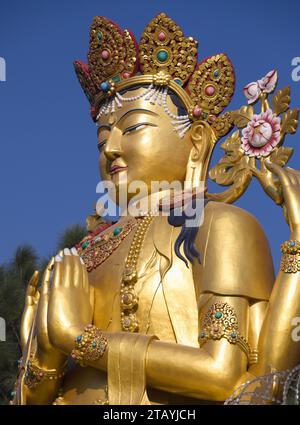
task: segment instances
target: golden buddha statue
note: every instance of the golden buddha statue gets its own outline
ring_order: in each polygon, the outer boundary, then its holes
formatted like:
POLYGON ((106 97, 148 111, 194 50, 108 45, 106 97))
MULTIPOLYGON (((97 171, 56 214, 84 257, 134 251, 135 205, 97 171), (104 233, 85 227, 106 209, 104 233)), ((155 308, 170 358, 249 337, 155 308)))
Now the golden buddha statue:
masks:
POLYGON ((300 314, 300 172, 284 167, 293 150, 282 146, 285 134, 296 132, 298 111, 289 109, 289 88, 281 89, 273 98, 273 110, 269 106, 267 97, 275 88, 278 74, 274 71, 244 89, 249 103, 239 110, 221 113, 233 97, 235 80, 233 66, 225 54, 214 55, 197 65, 197 41, 185 37, 178 26, 164 14, 160 14, 148 24, 138 45, 130 31, 122 31, 114 22, 102 17, 94 18, 90 34, 89 65, 75 61, 77 76, 91 104, 92 117, 98 127, 99 166, 101 178, 114 184, 117 202, 121 203, 121 194, 127 193, 128 207, 135 195, 129 188, 133 182, 142 181, 148 189, 147 196, 136 196, 136 204, 155 205, 154 209, 140 209, 138 214, 129 214, 129 206, 115 224, 94 220, 87 237, 77 246, 67 248, 52 259, 44 273, 40 290, 36 289, 39 277, 36 272, 29 283, 22 323, 23 356, 16 386, 15 404, 164 404, 223 403, 239 385, 272 371, 281 371, 295 367, 300 361, 300 344, 291 338, 291 320, 300 314), (290 240, 282 245, 281 269, 275 279, 269 244, 260 225, 248 212, 231 205, 246 189, 253 175, 257 177, 268 195, 283 209, 290 228, 290 240), (187 226, 184 206, 176 204, 176 193, 171 189, 174 181, 181 183, 191 205, 199 198, 200 182, 204 182, 204 204, 198 226, 187 226), (238 127, 222 145, 225 155, 209 174, 216 182, 230 187, 220 194, 209 194, 206 187, 210 158, 217 142, 234 128, 238 127), (153 191, 153 181, 166 183, 168 189, 153 191), (170 215, 161 214, 164 198, 169 200, 170 215), (261 112, 255 115, 252 104, 261 101, 261 112), (175 210, 183 213, 176 218, 175 210))

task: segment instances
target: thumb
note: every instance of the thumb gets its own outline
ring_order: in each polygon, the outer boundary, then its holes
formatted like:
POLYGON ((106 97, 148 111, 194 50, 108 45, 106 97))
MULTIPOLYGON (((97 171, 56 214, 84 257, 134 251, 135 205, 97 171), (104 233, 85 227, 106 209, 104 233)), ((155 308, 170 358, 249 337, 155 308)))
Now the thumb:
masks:
POLYGON ((289 184, 290 182, 290 180, 287 171, 277 164, 272 163, 270 160, 266 160, 265 163, 266 167, 277 176, 282 185, 285 186, 289 184))
POLYGON ((37 286, 39 281, 39 272, 36 270, 33 274, 29 281, 26 293, 27 296, 34 296, 37 290, 37 286))

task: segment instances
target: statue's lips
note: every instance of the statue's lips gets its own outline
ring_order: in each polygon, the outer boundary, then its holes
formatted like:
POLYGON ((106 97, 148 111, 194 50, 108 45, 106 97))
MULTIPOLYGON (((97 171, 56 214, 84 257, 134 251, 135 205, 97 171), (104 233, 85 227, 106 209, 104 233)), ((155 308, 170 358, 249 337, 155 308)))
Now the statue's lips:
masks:
POLYGON ((110 171, 110 175, 114 174, 125 169, 127 169, 127 166, 123 167, 119 166, 115 166, 111 167, 110 171))

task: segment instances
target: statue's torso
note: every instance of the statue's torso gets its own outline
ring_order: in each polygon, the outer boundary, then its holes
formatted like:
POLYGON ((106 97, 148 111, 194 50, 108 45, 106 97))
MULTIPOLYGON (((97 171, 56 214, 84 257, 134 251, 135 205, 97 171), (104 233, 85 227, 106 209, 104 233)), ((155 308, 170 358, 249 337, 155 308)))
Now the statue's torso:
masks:
MULTIPOLYGON (((202 287, 203 264, 196 264, 196 275, 192 267, 187 268, 184 262, 178 258, 174 252, 174 243, 181 229, 169 225, 166 217, 155 217, 148 228, 137 264, 138 280, 135 286, 135 291, 138 296, 137 318, 139 322, 139 333, 156 335, 160 340, 198 347, 199 323, 199 318, 213 300, 218 298, 218 294, 209 292, 207 286, 202 287)), ((120 297, 121 284, 126 258, 134 237, 136 226, 107 259, 89 274, 90 283, 95 289, 94 325, 108 332, 122 332, 120 297)), ((100 400, 105 401, 106 374, 95 369, 76 366, 73 370, 69 371, 65 379, 63 391, 63 398, 67 404, 92 404, 100 400)), ((236 305, 241 325, 240 331, 245 337, 248 333, 247 300, 239 300, 236 305)), ((173 395, 168 395, 166 401, 164 393, 153 391, 151 403, 172 403, 173 395)), ((203 247, 207 247, 208 232, 204 231, 202 243, 203 247)), ((124 217, 115 226, 122 227, 130 218, 124 217)), ((221 287, 220 294, 226 295, 221 287)), ((212 221, 208 215, 206 222, 212 221)), ((112 228, 108 228, 105 232, 111 232, 112 228)))

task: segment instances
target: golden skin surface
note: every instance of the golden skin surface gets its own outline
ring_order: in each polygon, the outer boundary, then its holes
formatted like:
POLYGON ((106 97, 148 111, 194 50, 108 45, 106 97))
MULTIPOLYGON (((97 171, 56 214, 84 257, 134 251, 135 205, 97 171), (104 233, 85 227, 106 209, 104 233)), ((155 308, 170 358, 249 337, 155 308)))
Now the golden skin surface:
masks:
MULTIPOLYGON (((170 119, 161 106, 154 105, 142 99, 130 103, 130 108, 121 108, 113 114, 101 117, 98 132, 98 146, 100 151, 99 162, 100 174, 103 180, 111 180, 116 186, 118 200, 118 193, 122 186, 126 188, 132 182, 141 180, 146 183, 150 194, 152 181, 165 181, 170 183, 174 181, 184 182, 187 163, 192 145, 188 138, 180 139, 173 126, 170 119), (126 167, 123 171, 110 175, 110 169, 115 166, 126 167), (127 177, 127 185, 125 181, 125 173, 127 177)), ((168 106, 172 113, 177 114, 177 108, 168 97, 168 106)), ((138 96, 145 88, 130 91, 130 96, 138 96)), ((128 201, 134 194, 128 193, 128 201)))
MULTIPOLYGON (((120 319, 120 291, 125 262, 134 236, 134 229, 107 260, 89 274, 76 256, 66 252, 60 253, 62 260, 55 263, 53 277, 45 273, 36 317, 37 339, 29 338, 31 324, 25 309, 22 331, 22 340, 27 342, 24 348, 24 356, 31 346, 36 346, 36 360, 43 369, 59 369, 73 348, 75 337, 81 333, 85 325, 92 322, 101 329, 108 340, 108 349, 103 357, 84 368, 78 366, 68 371, 63 381, 39 383, 38 389, 21 388, 21 404, 50 404, 56 399, 56 404, 87 404, 102 403, 107 400, 106 385, 109 384, 108 398, 111 403, 146 403, 145 393, 142 398, 137 384, 145 382, 148 402, 168 404, 199 402, 223 402, 232 392, 236 386, 254 376, 269 372, 270 368, 281 369, 292 367, 296 364, 300 349, 290 338, 291 318, 300 313, 297 302, 291 307, 291 299, 299 299, 300 285, 298 274, 290 275, 280 272, 275 280, 271 256, 267 240, 258 222, 249 214, 237 207, 211 201, 205 208, 204 220, 199 229, 195 243, 201 257, 201 265, 196 261, 188 266, 175 254, 174 245, 181 229, 170 225, 165 217, 155 217, 147 229, 137 265, 138 279, 134 288, 139 298, 137 315, 140 325, 138 333, 123 332, 120 319), (226 302, 235 310, 241 335, 245 337, 252 349, 259 351, 258 363, 249 367, 245 353, 239 346, 229 343, 226 339, 210 340, 200 349, 198 338, 202 325, 203 316, 214 302, 226 302), (122 386, 116 387, 116 363, 122 386), (147 338, 153 335, 157 338, 148 342, 147 338), (136 364, 136 368, 130 369, 128 364, 136 364), (145 363, 138 363, 142 357, 145 363)), ((195 185, 206 160, 203 150, 203 141, 193 126, 182 140, 175 132, 170 119, 161 107, 140 99, 129 103, 112 115, 101 117, 98 141, 100 150, 99 163, 101 178, 114 181, 118 193, 136 179, 145 181, 150 189, 152 181, 192 180, 195 185), (114 166, 127 167, 120 171, 110 174, 114 166)), ((282 186, 289 218, 292 238, 299 239, 300 220, 298 220, 300 185, 299 173, 279 169, 275 167, 273 171, 278 174, 282 186)), ((132 218, 125 216, 104 234, 122 225, 132 218)), ((170 111, 177 113, 176 108, 168 98, 170 111)), ((136 96, 144 88, 129 93, 136 96)), ((28 302, 32 311, 34 302, 28 302)), ((32 288, 29 297, 35 296, 32 288)))

